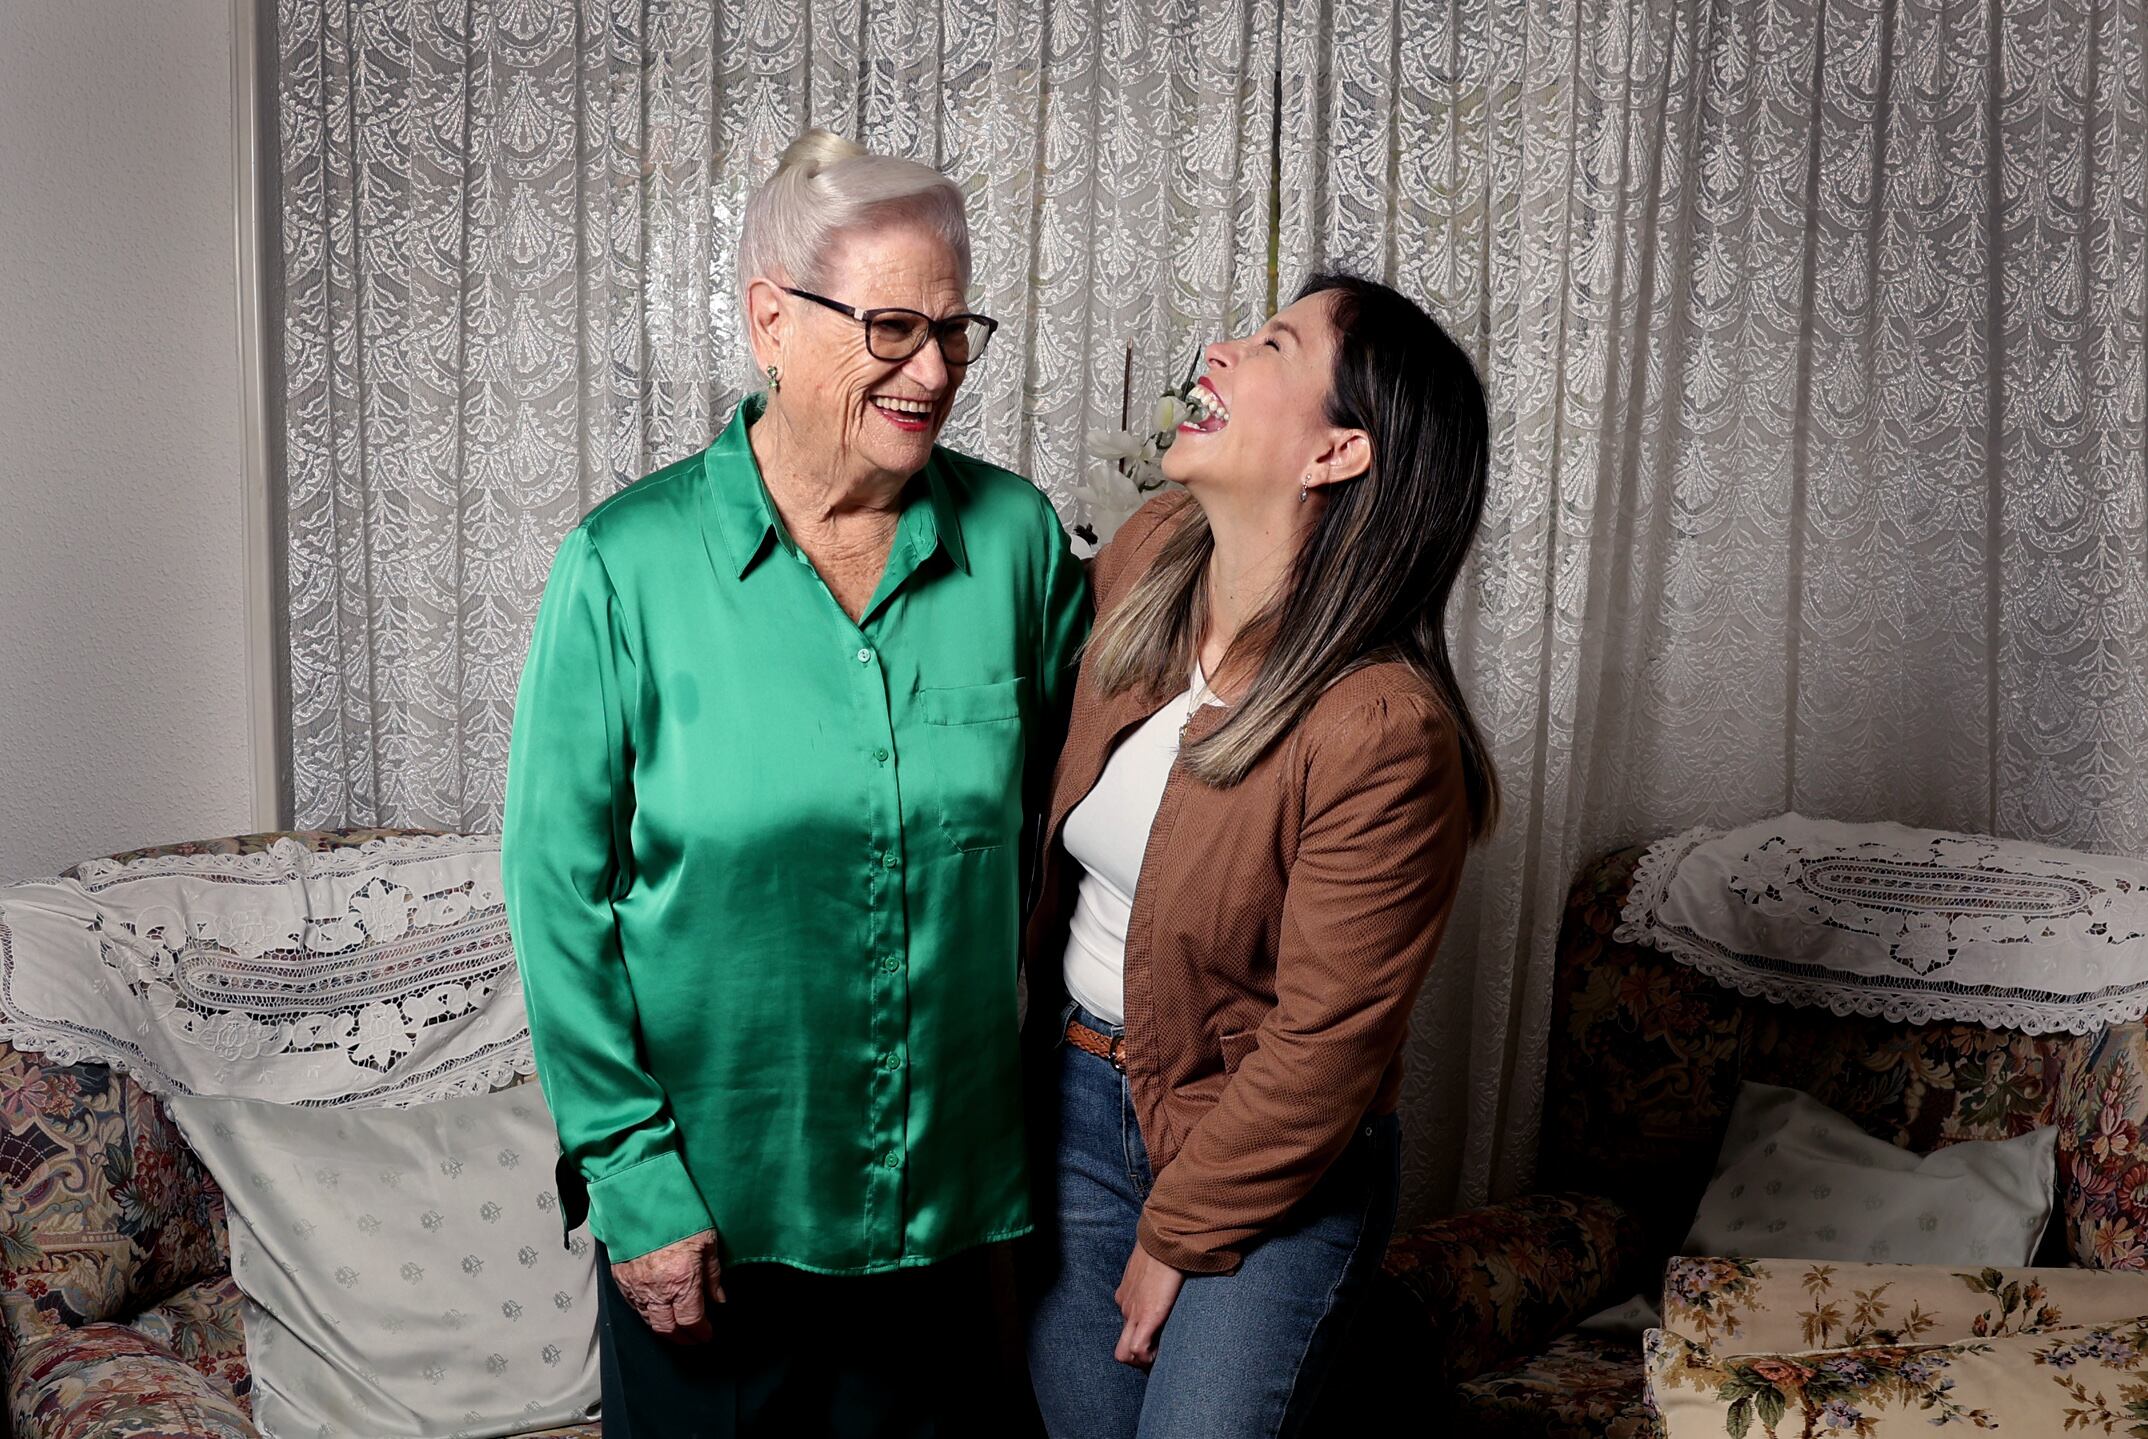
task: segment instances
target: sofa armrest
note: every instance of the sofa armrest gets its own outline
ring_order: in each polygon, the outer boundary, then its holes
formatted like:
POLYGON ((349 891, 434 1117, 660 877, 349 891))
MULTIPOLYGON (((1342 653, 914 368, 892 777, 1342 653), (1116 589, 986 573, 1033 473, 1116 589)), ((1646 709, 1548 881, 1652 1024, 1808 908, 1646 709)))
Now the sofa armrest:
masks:
POLYGON ((0 1323, 17 1346, 91 1322, 120 1319, 229 1268, 222 1195, 158 1102, 129 1075, 97 1063, 57 1064, 0 1040, 0 1089, 16 1096, 28 1119, 12 1121, 0 1157, 0 1323))
POLYGON ((1537 1353, 1582 1318, 1622 1298, 1640 1281, 1644 1256, 1639 1221, 1609 1199, 1578 1193, 1529 1196, 1428 1223, 1396 1235, 1388 1250, 1382 1287, 1388 1292, 1384 1309, 1418 1327, 1415 1365, 1430 1363, 1443 1385, 1462 1384, 1512 1358, 1537 1353))
POLYGON ((156 1434, 186 1435, 193 1439, 261 1439, 245 1406, 223 1387, 141 1332, 119 1324, 97 1323, 40 1338, 16 1351, 7 1372, 7 1402, 15 1439, 107 1439, 156 1434))

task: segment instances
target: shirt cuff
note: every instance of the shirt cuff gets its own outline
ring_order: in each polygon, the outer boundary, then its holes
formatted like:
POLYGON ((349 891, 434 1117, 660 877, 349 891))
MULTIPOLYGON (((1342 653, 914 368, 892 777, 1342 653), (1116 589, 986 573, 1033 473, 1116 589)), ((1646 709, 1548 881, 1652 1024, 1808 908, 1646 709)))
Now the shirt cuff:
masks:
POLYGON ((610 1262, 619 1264, 714 1227, 707 1207, 677 1150, 665 1150, 611 1175, 588 1182, 591 1231, 604 1243, 610 1262))

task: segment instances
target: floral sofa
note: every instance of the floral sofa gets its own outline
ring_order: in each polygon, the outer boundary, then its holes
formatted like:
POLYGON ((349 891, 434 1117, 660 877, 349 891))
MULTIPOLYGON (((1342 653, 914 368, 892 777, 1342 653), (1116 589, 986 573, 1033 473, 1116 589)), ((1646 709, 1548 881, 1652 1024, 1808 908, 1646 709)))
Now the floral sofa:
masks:
MULTIPOLYGON (((230 1275, 223 1197, 155 1099, 124 1075, 99 1064, 53 1065, 0 1041, 0 1370, 5 1373, 6 1415, 16 1439, 173 1439, 259 1439, 250 1417, 249 1378, 235 1286, 230 1275)), ((155 853, 254 852, 286 836, 264 834, 125 853, 121 861, 155 853)), ((391 830, 347 830, 290 835, 315 849, 360 842, 391 830)), ((600 1425, 551 1430, 560 1439, 599 1439, 600 1425)))
MULTIPOLYGON (((1383 1282, 1329 1402, 1323 1432, 1356 1436, 1415 1432, 1635 1439, 1651 1435, 1638 1345, 1575 1332, 1580 1318, 1658 1282, 1708 1179, 1730 1104, 1743 1078, 1795 1086, 1914 1149, 2059 1124, 2059 1210, 2040 1263, 2148 1270, 2148 1152, 2141 1149, 2148 1039, 2136 1024, 2093 1037, 2030 1036, 1963 1025, 1896 1025, 1744 1000, 1662 955, 1612 940, 1639 850, 1634 848, 1592 864, 1574 885, 1559 949, 1548 1095, 1538 1173, 1547 1191, 1398 1234, 1383 1282), (1412 1422, 1396 1427, 1396 1381, 1410 1388, 1412 1422)), ((54 1065, 0 1042, 0 1370, 16 1439, 257 1439, 220 1194, 150 1094, 101 1064, 54 1065)), ((268 834, 121 854, 258 851, 284 835, 268 834)), ((386 831, 332 831, 291 836, 316 848, 359 842, 386 831)), ((559 1439, 600 1439, 597 1424, 553 1431, 559 1439)))
MULTIPOLYGON (((1396 1236, 1359 1361, 1408 1378, 1415 1408, 1440 1410, 1421 1431, 1558 1439, 1642 1439, 1657 1432, 1643 1402, 1640 1345, 1576 1330, 1577 1321, 1640 1291, 1654 1296, 1710 1176, 1732 1102, 1743 1079, 1800 1088, 1895 1143, 1923 1152, 1960 1140, 2005 1138, 2057 1124, 2057 1204, 2039 1264, 2148 1270, 2148 1153, 2142 1147, 2148 1038, 2137 1022, 2090 1036, 2036 1036, 1963 1024, 1898 1024, 1746 999, 1660 953, 1613 939, 1640 847, 1593 862, 1572 886, 1557 955, 1547 1094, 1537 1171, 1542 1193, 1458 1215, 1396 1236)), ((1362 1419, 1340 1423, 1336 1432, 1403 1432, 1362 1419)), ((1378 1388, 1363 1372, 1345 1390, 1378 1388)))

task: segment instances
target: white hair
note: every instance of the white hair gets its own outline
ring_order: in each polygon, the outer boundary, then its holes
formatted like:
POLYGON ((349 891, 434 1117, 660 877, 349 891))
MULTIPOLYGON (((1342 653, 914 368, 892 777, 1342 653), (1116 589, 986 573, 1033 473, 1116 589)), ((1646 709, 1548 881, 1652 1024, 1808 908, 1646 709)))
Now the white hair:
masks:
POLYGON ((961 283, 967 288, 972 267, 964 199, 954 183, 931 167, 899 158, 871 153, 852 141, 823 129, 812 129, 785 148, 775 171, 754 192, 745 206, 738 252, 738 280, 742 302, 747 286, 758 277, 813 290, 824 282, 826 265, 840 237, 901 218, 917 221, 945 240, 956 256, 961 283))

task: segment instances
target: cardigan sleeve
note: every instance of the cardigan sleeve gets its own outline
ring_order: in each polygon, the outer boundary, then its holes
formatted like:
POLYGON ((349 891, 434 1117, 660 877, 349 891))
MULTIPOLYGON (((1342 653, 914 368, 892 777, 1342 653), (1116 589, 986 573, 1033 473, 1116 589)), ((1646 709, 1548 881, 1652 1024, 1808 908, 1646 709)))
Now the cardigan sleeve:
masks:
POLYGON ((503 887, 542 1090, 561 1138, 563 1167, 587 1185, 590 1226, 617 1263, 713 1227, 707 1205, 690 1177, 665 1091, 640 1063, 638 1011, 613 907, 632 879, 629 833, 634 807, 629 712, 637 680, 611 580, 585 526, 570 532, 554 558, 519 687, 509 757, 501 856, 503 887))
POLYGON ((1244 1060, 1155 1181, 1139 1224, 1138 1240, 1152 1256, 1188 1273, 1235 1271, 1246 1243, 1275 1226, 1343 1153, 1405 1040, 1409 1017, 1454 902, 1470 829, 1456 737, 1444 713, 1428 700, 1383 697, 1337 718, 1309 748, 1304 825, 1284 896, 1276 978, 1277 999, 1244 1060))

